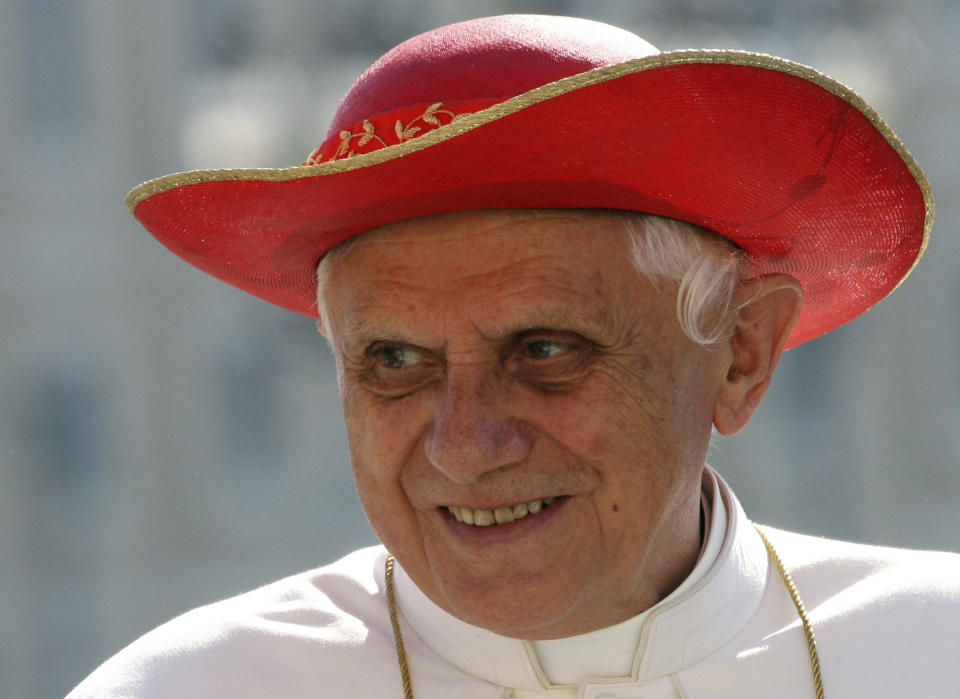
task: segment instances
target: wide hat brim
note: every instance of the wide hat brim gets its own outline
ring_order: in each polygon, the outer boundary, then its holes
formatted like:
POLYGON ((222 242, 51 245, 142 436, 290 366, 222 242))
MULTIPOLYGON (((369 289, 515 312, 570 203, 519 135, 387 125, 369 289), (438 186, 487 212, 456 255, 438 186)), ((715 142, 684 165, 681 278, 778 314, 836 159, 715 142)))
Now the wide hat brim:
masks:
POLYGON ((678 51, 597 68, 534 89, 405 142, 343 160, 283 169, 202 170, 170 175, 141 185, 130 192, 126 203, 139 221, 164 245, 191 264, 262 299, 308 316, 317 317, 315 265, 330 248, 347 239, 390 222, 452 211, 524 208, 600 208, 639 211, 680 219, 718 232, 748 253, 759 275, 780 272, 797 277, 804 289, 803 310, 786 346, 791 347, 823 334, 858 315, 887 295, 908 275, 925 248, 934 214, 932 193, 921 169, 890 128, 853 91, 808 67, 774 57, 737 51, 678 51))

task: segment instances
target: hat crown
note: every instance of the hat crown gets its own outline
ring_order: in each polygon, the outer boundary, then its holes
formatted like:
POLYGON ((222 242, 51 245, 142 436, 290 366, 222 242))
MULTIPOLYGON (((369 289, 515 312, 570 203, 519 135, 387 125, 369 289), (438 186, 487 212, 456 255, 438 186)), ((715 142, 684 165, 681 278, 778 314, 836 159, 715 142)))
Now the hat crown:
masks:
POLYGON ((517 95, 550 82, 594 68, 659 53, 654 46, 628 31, 596 21, 567 17, 536 15, 505 15, 471 20, 442 27, 411 38, 383 55, 358 78, 341 101, 327 135, 331 138, 344 127, 407 105, 487 99, 492 103, 517 95))

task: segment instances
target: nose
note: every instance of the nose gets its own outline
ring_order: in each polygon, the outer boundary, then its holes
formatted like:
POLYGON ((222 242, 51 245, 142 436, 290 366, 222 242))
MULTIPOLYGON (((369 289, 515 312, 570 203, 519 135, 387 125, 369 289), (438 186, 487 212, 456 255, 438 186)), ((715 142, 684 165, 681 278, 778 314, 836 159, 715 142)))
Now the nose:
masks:
POLYGON ((529 425, 512 414, 507 388, 480 367, 466 367, 448 368, 447 378, 435 408, 432 425, 425 442, 426 456, 430 463, 457 484, 471 484, 490 471, 522 461, 529 454, 531 443, 529 425))

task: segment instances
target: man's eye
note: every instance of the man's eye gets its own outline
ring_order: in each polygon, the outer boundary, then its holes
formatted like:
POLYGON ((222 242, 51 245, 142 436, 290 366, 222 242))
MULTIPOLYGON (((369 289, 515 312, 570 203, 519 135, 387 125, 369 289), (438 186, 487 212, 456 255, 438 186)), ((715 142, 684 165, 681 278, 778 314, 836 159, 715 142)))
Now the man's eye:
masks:
POLYGON ((578 333, 543 330, 534 330, 525 336, 521 336, 516 343, 509 348, 505 360, 505 367, 510 375, 518 379, 550 391, 565 390, 574 386, 586 376, 589 370, 594 353, 595 344, 578 333))
POLYGON ((418 350, 410 346, 393 344, 383 344, 373 349, 372 354, 381 365, 389 369, 404 369, 416 365, 422 358, 422 353, 418 350))
POLYGON ((546 340, 536 340, 524 344, 524 351, 527 356, 536 359, 549 359, 563 354, 571 350, 572 346, 568 343, 546 340))

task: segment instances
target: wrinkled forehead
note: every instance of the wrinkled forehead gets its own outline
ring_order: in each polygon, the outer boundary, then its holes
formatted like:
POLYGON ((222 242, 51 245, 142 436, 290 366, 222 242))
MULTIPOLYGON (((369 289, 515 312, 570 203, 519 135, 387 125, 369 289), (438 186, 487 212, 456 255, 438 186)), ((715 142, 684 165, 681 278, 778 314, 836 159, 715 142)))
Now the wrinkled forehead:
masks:
POLYGON ((635 213, 601 209, 493 209, 489 210, 451 212, 393 222, 353 237, 331 249, 320 261, 318 267, 318 279, 321 290, 330 268, 338 260, 351 254, 351 250, 370 245, 382 246, 399 260, 417 261, 417 244, 429 241, 438 243, 459 241, 469 248, 470 243, 488 236, 494 231, 506 228, 515 232, 510 249, 503 250, 504 256, 515 254, 524 249, 532 251, 547 243, 546 238, 550 233, 561 233, 567 237, 569 245, 587 248, 595 246, 598 232, 625 232, 628 222, 635 213), (535 229, 538 235, 522 235, 535 229))
POLYGON ((499 209, 458 211, 408 219, 384 225, 352 238, 331 251, 373 241, 397 243, 401 244, 427 238, 439 240, 485 235, 493 228, 508 226, 522 227, 553 223, 566 229, 578 228, 585 235, 600 228, 612 226, 623 226, 630 216, 638 215, 630 212, 601 209, 499 209))
POLYGON ((559 287, 570 285, 602 269, 605 276, 615 278, 620 274, 634 278, 625 241, 629 213, 604 210, 567 209, 521 209, 456 212, 395 222, 360 235, 331 250, 318 265, 318 303, 323 314, 333 279, 337 287, 363 288, 364 282, 379 283, 394 281, 399 284, 413 277, 423 279, 425 274, 438 285, 455 280, 448 293, 468 293, 470 276, 496 272, 505 280, 550 272, 559 287), (620 257, 619 265, 610 255, 620 257), (462 279, 467 285, 456 285, 462 279), (621 248, 615 253, 611 246, 621 248))
POLYGON ((642 320, 645 327, 657 327, 673 314, 671 293, 654 285, 634 267, 631 242, 622 213, 588 210, 490 210, 411 219, 368 232, 351 244, 340 248, 320 264, 318 298, 322 333, 344 352, 354 351, 379 338, 388 338, 426 347, 442 347, 452 338, 498 341, 535 328, 561 329, 588 337, 619 338, 642 320))

